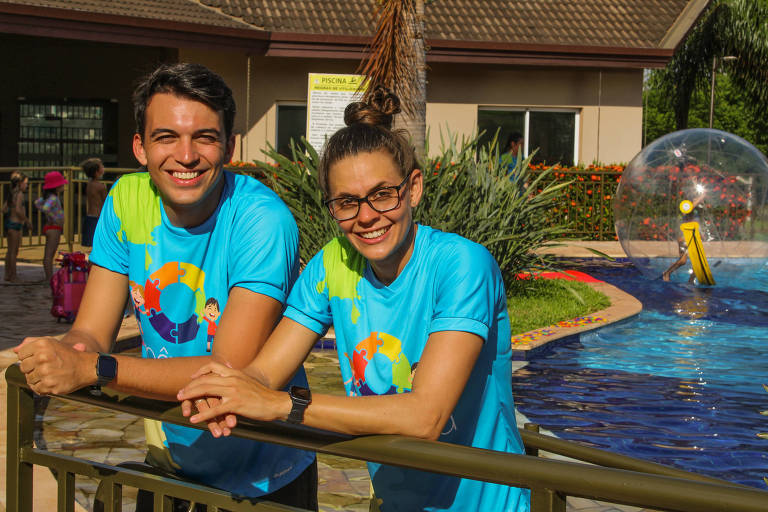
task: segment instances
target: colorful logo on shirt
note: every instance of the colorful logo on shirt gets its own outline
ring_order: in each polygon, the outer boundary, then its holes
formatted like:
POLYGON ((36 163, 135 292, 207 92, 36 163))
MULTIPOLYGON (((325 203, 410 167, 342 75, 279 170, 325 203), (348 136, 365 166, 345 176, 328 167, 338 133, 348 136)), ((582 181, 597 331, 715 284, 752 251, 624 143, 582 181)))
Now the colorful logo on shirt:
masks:
POLYGON ((352 371, 353 388, 356 390, 351 394, 366 395, 379 395, 400 393, 411 390, 411 365, 402 350, 402 344, 400 340, 393 336, 383 332, 372 332, 370 336, 358 343, 351 357, 345 352, 344 354, 349 361, 352 371))
POLYGON ((206 300, 203 285, 205 277, 204 272, 193 264, 178 262, 168 262, 150 275, 143 287, 131 282, 131 293, 136 309, 137 317, 141 324, 141 314, 146 315, 150 325, 161 338, 170 343, 180 344, 192 341, 198 334, 206 300), (194 311, 189 311, 189 304, 195 304, 194 311))

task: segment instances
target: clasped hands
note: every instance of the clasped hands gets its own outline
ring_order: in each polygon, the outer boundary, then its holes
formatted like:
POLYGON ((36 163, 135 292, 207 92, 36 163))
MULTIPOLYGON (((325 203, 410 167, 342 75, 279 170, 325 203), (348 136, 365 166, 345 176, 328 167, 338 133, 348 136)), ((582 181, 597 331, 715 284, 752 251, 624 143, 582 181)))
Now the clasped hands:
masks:
POLYGON ((236 425, 236 414, 263 421, 270 421, 286 418, 290 412, 291 402, 287 393, 271 389, 252 376, 223 364, 217 363, 207 363, 191 376, 191 382, 178 392, 177 399, 181 401, 182 412, 185 417, 189 417, 191 423, 207 422, 210 431, 214 437, 228 436, 236 425), (197 413, 193 413, 193 406, 197 409, 197 413))

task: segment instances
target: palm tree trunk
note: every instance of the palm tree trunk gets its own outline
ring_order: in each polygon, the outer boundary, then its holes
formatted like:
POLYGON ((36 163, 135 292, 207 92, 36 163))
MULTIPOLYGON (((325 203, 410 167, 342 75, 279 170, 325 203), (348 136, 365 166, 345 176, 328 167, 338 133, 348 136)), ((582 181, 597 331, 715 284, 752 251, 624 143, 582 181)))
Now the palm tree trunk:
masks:
POLYGON ((416 14, 411 21, 413 28, 413 52, 416 80, 412 85, 413 89, 413 100, 414 112, 409 115, 406 111, 399 115, 395 123, 397 127, 408 131, 420 161, 425 155, 426 115, 426 45, 424 39, 424 0, 413 0, 415 9, 412 11, 416 14))

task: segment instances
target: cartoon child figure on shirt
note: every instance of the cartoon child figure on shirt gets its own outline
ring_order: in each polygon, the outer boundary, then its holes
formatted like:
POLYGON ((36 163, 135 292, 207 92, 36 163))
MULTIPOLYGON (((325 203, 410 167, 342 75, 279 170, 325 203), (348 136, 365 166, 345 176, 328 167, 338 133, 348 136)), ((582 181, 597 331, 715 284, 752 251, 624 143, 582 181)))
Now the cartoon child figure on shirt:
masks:
POLYGON ((137 313, 137 321, 139 318, 138 313, 148 315, 151 313, 146 310, 145 304, 144 291, 144 287, 141 285, 130 280, 129 284, 131 297, 134 303, 135 309, 137 313))
POLYGON ((207 338, 207 351, 211 352, 213 340, 215 335, 217 326, 216 322, 221 315, 218 300, 212 297, 205 302, 203 320, 208 321, 207 338))

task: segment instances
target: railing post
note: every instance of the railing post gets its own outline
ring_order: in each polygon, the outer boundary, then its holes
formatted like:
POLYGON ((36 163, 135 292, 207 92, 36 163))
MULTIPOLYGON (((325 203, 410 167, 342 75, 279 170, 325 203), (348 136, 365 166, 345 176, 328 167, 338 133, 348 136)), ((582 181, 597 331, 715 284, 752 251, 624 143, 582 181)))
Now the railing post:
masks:
POLYGON ((72 167, 65 170, 68 176, 67 196, 65 207, 65 226, 68 248, 68 252, 72 253, 73 251, 74 226, 76 222, 74 212, 75 212, 74 203, 74 190, 75 186, 74 179, 74 168, 72 167))
MULTIPOLYGON (((539 433, 540 429, 539 424, 530 423, 525 423, 523 428, 528 431, 539 433)), ((538 456, 539 452, 538 448, 525 446, 525 451, 526 455, 533 456, 538 456)))
POLYGON ((33 492, 33 464, 21 461, 22 450, 33 448, 34 401, 32 392, 8 382, 7 393, 7 447, 6 480, 6 495, 8 512, 32 512, 33 492))
POLYGON ((566 512, 566 497, 552 489, 540 488, 535 488, 531 490, 531 512, 566 512))

